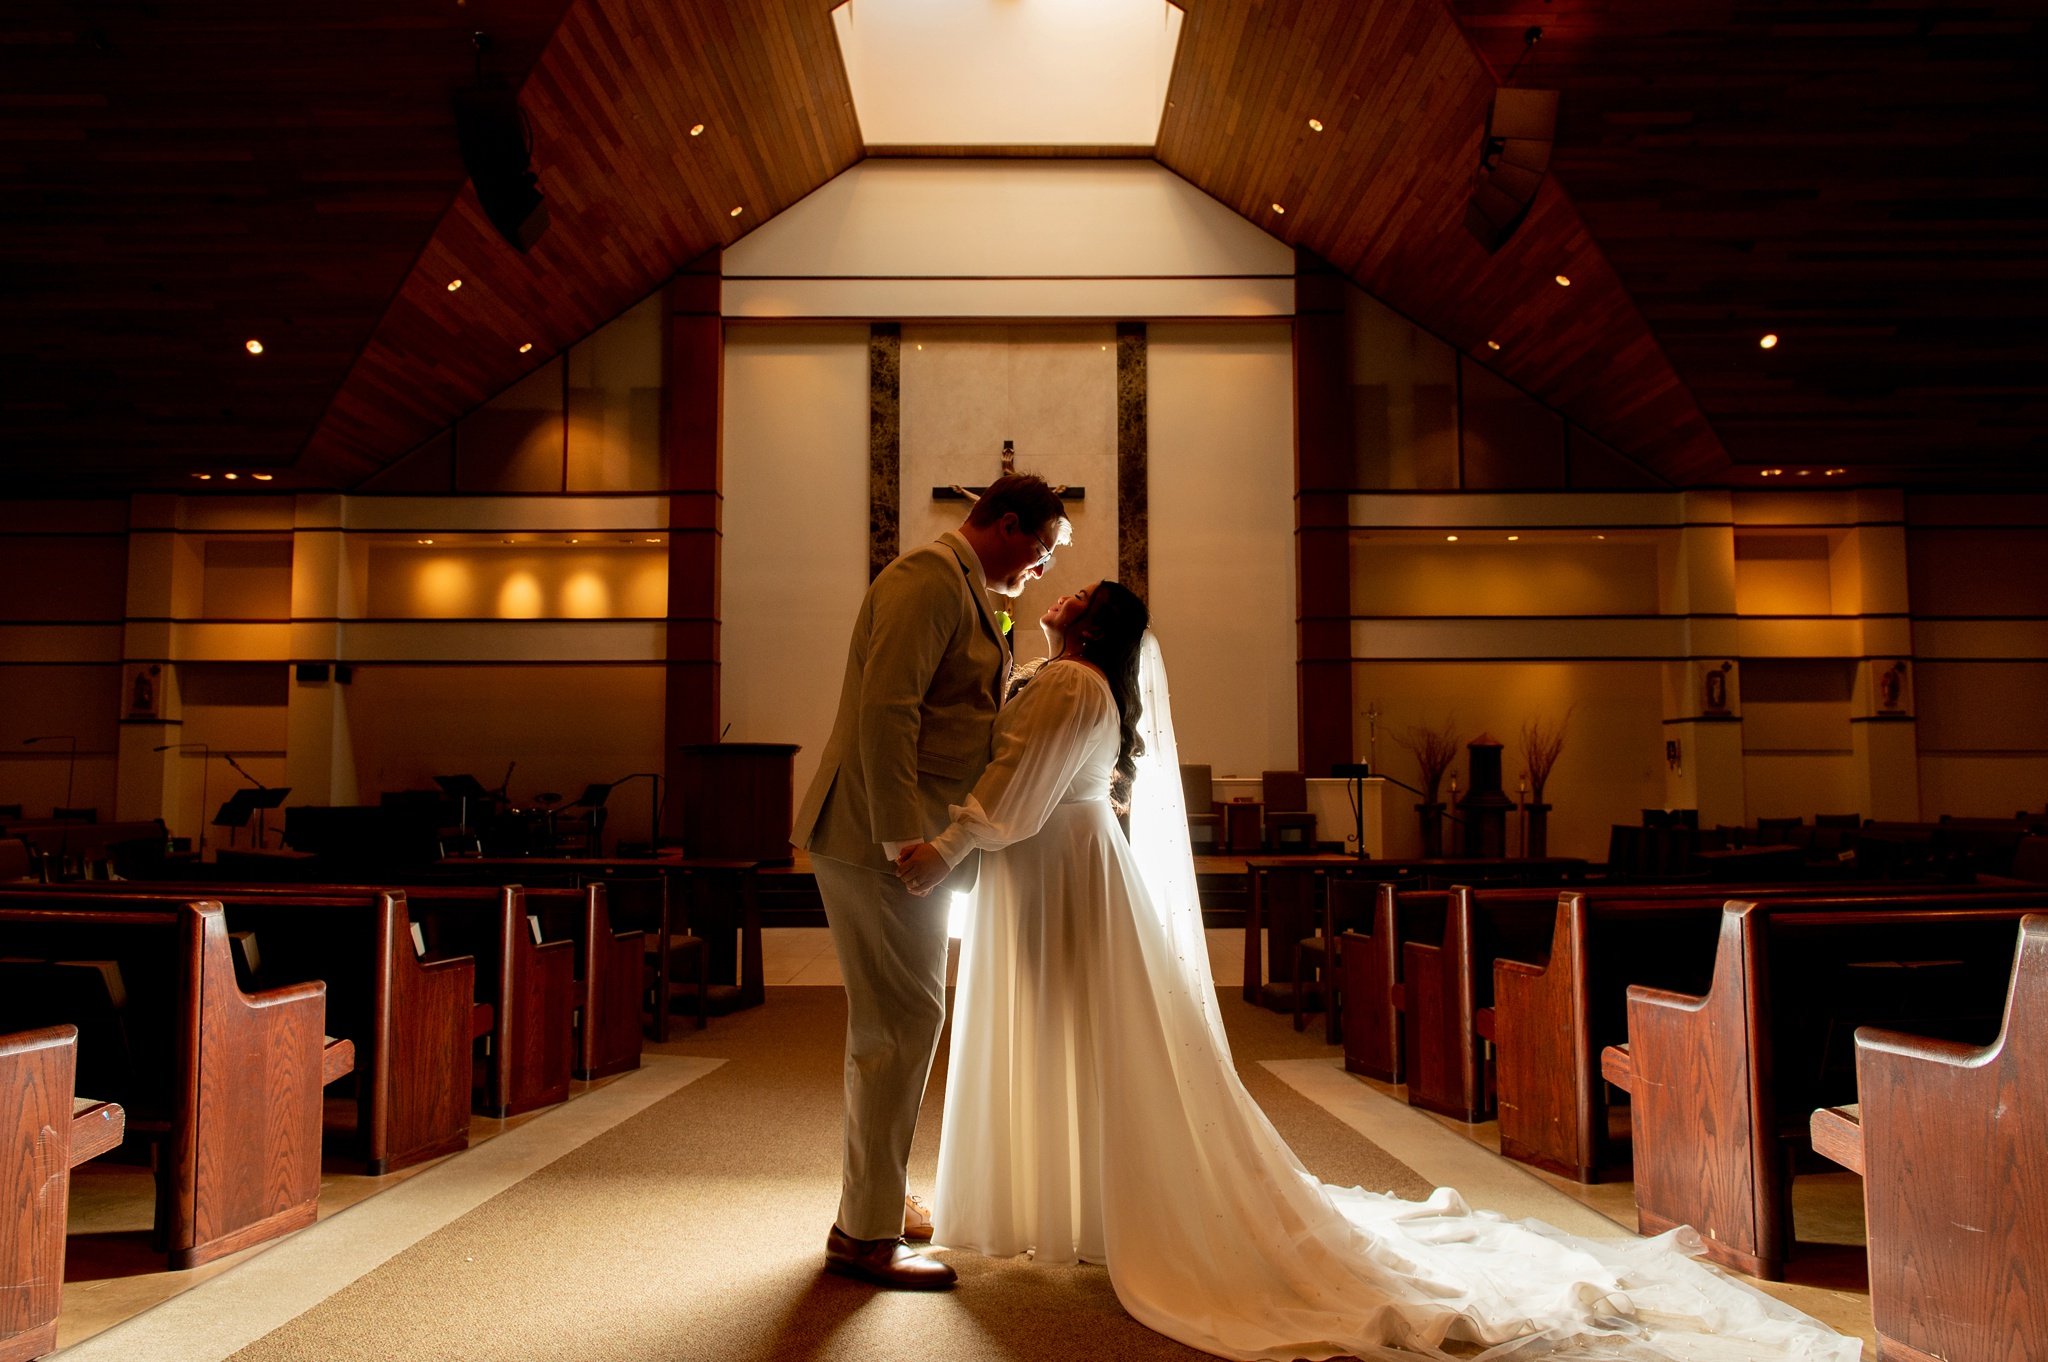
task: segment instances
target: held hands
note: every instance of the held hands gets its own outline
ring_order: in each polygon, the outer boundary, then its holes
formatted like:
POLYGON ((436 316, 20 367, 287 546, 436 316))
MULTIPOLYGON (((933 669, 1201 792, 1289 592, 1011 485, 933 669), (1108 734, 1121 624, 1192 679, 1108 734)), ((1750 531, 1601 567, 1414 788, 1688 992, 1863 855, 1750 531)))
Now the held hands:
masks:
POLYGON ((951 870, 942 855, 928 842, 921 842, 904 850, 895 863, 896 874, 910 893, 920 897, 927 896, 943 882, 951 870))

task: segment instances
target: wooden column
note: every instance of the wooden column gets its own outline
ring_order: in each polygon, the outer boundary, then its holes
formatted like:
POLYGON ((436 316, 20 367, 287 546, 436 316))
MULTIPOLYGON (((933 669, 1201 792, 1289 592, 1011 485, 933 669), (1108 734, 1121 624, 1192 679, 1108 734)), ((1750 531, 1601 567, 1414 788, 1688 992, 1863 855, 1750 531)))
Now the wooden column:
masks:
MULTIPOLYGON (((678 788, 680 745, 717 742, 721 730, 719 642, 722 481, 722 381, 721 252, 713 250, 686 266, 670 284, 667 298, 661 435, 669 499, 669 568, 666 639, 665 748, 662 765, 671 789, 678 788)), ((663 835, 675 836, 683 820, 679 799, 669 799, 663 817, 663 835)))
POLYGON ((1311 777, 1329 776, 1332 765, 1355 762, 1348 496, 1355 477, 1343 278, 1307 251, 1297 251, 1297 308, 1294 326, 1297 530, 1296 534, 1299 749, 1301 768, 1311 777))
POLYGON ((1148 331, 1143 322, 1127 322, 1116 325, 1118 409, 1117 434, 1118 581, 1142 598, 1149 593, 1149 514, 1148 331))

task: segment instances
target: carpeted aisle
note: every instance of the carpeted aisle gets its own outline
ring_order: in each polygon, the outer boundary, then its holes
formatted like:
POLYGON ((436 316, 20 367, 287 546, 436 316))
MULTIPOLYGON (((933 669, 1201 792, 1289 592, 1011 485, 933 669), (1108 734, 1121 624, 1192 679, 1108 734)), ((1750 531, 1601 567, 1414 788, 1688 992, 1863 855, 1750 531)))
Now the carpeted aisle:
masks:
MULTIPOLYGON (((508 1362, 547 1358, 602 1362, 738 1362, 796 1359, 1183 1359, 1203 1356, 1144 1330, 1121 1312, 1102 1268, 1038 1268, 1028 1262, 946 1253, 963 1278, 955 1291, 933 1295, 881 1292, 822 1272, 822 1244, 837 1204, 843 993, 834 987, 771 988, 767 1004, 662 1049, 728 1062, 513 1186, 237 1354, 236 1362, 508 1362)), ((1258 1067, 1257 1060, 1329 1055, 1315 1034, 1298 1038, 1285 1019, 1225 1001, 1236 1056, 1249 1087, 1312 1169, 1327 1180, 1423 1196, 1426 1182, 1258 1067)), ((943 1060, 928 1097, 912 1171, 913 1189, 930 1187, 936 1152, 943 1060)))

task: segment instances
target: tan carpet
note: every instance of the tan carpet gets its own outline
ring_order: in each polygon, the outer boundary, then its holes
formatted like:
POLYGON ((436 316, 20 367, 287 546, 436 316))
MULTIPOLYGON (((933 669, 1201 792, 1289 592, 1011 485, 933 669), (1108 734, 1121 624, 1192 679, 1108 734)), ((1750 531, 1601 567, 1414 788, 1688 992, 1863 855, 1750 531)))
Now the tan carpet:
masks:
MULTIPOLYGON (((1119 1308, 1104 1271, 946 1253, 963 1278, 952 1293, 884 1293, 821 1272, 822 1243, 836 1208, 843 993, 833 988, 771 988, 766 1005, 661 1048, 730 1062, 524 1180, 237 1354, 237 1362, 506 1362, 558 1358, 594 1362, 746 1362, 756 1359, 1137 1359, 1202 1357, 1135 1324, 1119 1308)), ((1414 1173, 1258 1068, 1257 1060, 1330 1055, 1315 1031, 1298 1038, 1286 1020, 1225 998, 1233 1046, 1249 1087, 1310 1168, 1326 1180, 1421 1196, 1430 1188, 1414 1173)), ((929 1188, 936 1152, 943 1055, 926 1106, 912 1168, 913 1188, 929 1188)))

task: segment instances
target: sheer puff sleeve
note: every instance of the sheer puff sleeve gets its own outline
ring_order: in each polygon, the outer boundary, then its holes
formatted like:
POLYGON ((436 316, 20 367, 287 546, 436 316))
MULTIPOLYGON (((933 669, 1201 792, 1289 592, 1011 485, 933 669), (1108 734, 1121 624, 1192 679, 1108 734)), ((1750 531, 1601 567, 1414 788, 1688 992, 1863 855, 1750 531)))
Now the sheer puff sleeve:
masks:
POLYGON ((999 721, 993 758, 964 804, 952 806, 950 826, 932 841, 949 866, 958 864, 970 850, 997 850, 1032 836, 1043 826, 1088 759, 1092 739, 1103 722, 1115 723, 1115 705, 1105 681, 1083 662, 1045 666, 1019 694, 999 721))

